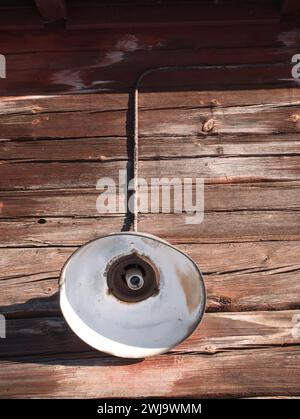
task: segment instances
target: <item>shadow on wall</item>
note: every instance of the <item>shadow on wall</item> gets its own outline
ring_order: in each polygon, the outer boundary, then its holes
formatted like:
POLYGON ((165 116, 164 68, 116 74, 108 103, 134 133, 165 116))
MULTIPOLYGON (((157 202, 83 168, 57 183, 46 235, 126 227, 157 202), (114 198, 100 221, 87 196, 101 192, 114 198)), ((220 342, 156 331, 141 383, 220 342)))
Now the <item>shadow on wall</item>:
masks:
MULTIPOLYGON (((8 359, 16 362, 61 365, 84 365, 115 366, 135 364, 143 360, 137 359, 125 359, 111 356, 95 350, 78 338, 65 321, 59 307, 59 291, 49 297, 32 298, 24 303, 0 307, 0 312, 6 316, 6 338, 0 340, 0 359, 8 359)), ((127 166, 127 179, 131 179, 133 175, 133 167, 132 163, 133 155, 133 120, 134 98, 133 92, 129 95, 126 122, 126 129, 128 161, 127 166)), ((133 215, 128 211, 125 217, 121 231, 129 231, 133 221, 133 215)))
POLYGON ((117 366, 135 364, 143 361, 143 359, 125 359, 112 356, 98 351, 92 348, 80 339, 70 328, 63 317, 59 307, 59 292, 56 293, 50 297, 31 299, 21 304, 16 304, 9 306, 0 306, 0 313, 5 313, 6 319, 6 339, 0 339, 0 360, 7 360, 11 362, 30 363, 53 365, 94 366, 117 366), (14 318, 17 316, 23 318, 14 318))

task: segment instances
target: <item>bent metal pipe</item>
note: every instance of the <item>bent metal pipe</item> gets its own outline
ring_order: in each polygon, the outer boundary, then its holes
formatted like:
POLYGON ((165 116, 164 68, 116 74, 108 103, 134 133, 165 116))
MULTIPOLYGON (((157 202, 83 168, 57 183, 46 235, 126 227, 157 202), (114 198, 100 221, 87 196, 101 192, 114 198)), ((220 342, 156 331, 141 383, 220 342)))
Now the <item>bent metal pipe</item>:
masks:
POLYGON ((228 70, 258 68, 267 68, 276 66, 282 66, 282 62, 277 64, 251 64, 229 65, 190 65, 168 66, 162 66, 148 69, 141 73, 136 82, 134 90, 133 122, 133 139, 134 143, 133 160, 133 186, 130 190, 133 196, 133 228, 134 232, 138 232, 138 185, 139 163, 139 94, 140 86, 144 78, 149 75, 156 72, 164 72, 198 70, 228 70))

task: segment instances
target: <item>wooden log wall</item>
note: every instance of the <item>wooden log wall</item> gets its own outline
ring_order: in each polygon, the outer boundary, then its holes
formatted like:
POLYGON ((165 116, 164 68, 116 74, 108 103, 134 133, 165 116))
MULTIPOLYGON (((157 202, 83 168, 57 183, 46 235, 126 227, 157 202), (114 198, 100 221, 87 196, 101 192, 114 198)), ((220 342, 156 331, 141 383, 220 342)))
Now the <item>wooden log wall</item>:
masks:
POLYGON ((85 17, 71 16, 66 29, 49 28, 20 31, 0 31, 0 51, 7 57, 7 78, 0 80, 0 311, 7 318, 7 339, 0 339, 0 397, 148 397, 160 396, 229 397, 300 396, 300 390, 300 250, 300 98, 299 81, 291 77, 291 57, 300 51, 299 19, 281 19, 276 10, 266 8, 254 16, 243 13, 233 22, 229 18, 193 21, 191 12, 179 29, 179 19, 161 23, 149 18, 146 24, 128 26, 122 18, 112 28, 96 19, 92 29, 86 30, 85 17), (207 311, 203 323, 189 339, 165 355, 139 361, 121 360, 95 351, 79 340, 65 323, 58 305, 58 280, 60 269, 71 253, 83 243, 104 234, 124 229, 125 214, 101 214, 96 211, 96 183, 99 178, 108 176, 118 180, 118 169, 130 169, 132 153, 132 88, 139 74, 149 67, 187 64, 237 64, 237 69, 155 74, 145 79, 140 99, 140 175, 144 177, 205 177, 205 216, 201 225, 186 225, 182 214, 140 214, 139 229, 167 239, 194 258, 203 271, 208 294, 207 311), (208 132, 202 129, 209 119, 214 119, 213 129, 208 132))

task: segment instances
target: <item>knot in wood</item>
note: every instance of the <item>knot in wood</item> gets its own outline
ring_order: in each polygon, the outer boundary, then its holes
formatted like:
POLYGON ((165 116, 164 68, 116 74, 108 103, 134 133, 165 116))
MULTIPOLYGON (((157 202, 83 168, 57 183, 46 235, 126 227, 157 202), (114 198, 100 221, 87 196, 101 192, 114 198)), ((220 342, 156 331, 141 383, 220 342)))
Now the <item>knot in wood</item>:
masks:
POLYGON ((213 130, 215 125, 215 121, 214 119, 210 119, 208 120, 203 123, 202 130, 204 132, 209 132, 213 130))
POLYGON ((300 115, 298 114, 293 114, 290 116, 290 120, 295 123, 299 121, 300 119, 300 115))

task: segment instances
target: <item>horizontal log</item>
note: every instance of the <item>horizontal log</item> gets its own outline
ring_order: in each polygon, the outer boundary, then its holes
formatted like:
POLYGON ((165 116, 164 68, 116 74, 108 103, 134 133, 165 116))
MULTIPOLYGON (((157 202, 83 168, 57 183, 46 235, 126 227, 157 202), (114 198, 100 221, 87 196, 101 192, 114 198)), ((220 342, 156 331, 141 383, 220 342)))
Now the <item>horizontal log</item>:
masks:
MULTIPOLYGON (((188 339, 171 350, 172 353, 202 353, 211 354, 238 349, 247 349, 300 344, 300 336, 293 332, 293 319, 300 317, 300 311, 292 311, 233 313, 207 313, 204 317, 202 323, 188 339)), ((1 342, 0 353, 1 358, 7 357, 34 356, 87 352, 94 355, 98 353, 78 338, 62 317, 14 319, 6 321, 6 339, 1 342)))
MULTIPOLYGON (((193 258, 203 272, 208 294, 207 311, 236 311, 290 309, 300 308, 299 257, 300 246, 299 242, 279 242, 269 242, 206 244, 178 244, 179 248, 193 258)), ((1 274, 0 281, 0 312, 10 317, 26 317, 59 315, 60 311, 58 300, 58 280, 61 269, 68 257, 75 251, 77 247, 41 247, 39 248, 17 248, 1 249, 0 270, 1 274)))
POLYGON ((264 396, 277 394, 284 395, 299 395, 299 369, 300 349, 295 347, 276 348, 232 351, 214 355, 173 355, 150 358, 143 361, 122 360, 115 358, 104 358, 100 356, 86 357, 70 355, 58 357, 36 357, 28 359, 20 358, 24 362, 1 361, 0 378, 0 394, 4 397, 14 398, 19 397, 79 397, 94 398, 105 397, 148 397, 152 396, 163 397, 189 396, 200 397, 239 397, 264 396))
POLYGON ((25 138, 38 137, 59 137, 63 138, 74 137, 115 136, 126 136, 126 110, 118 112, 109 112, 97 113, 97 111, 83 111, 79 113, 73 112, 44 113, 39 115, 9 115, 0 117, 1 128, 0 133, 1 138, 16 138, 21 137, 25 138))
MULTIPOLYGON (((128 106, 128 93, 115 93, 107 94, 83 94, 77 95, 73 94, 67 95, 46 95, 28 96, 2 97, 0 105, 0 115, 19 114, 28 114, 37 115, 47 113, 62 112, 96 111, 100 112, 120 110, 127 110, 128 106)), ((292 99, 297 98, 298 93, 296 89, 291 89, 292 99)), ((289 91, 284 89, 284 97, 288 100, 289 91)), ((278 90, 273 90, 279 100, 280 95, 278 90)), ((154 97, 154 107, 156 102, 154 97)))
MULTIPOLYGON (((89 21, 87 34, 81 35, 81 31, 40 31, 25 33, 22 37, 22 43, 18 43, 18 32, 4 32, 5 27, 12 29, 10 23, 11 19, 6 13, 15 14, 15 9, 2 10, 1 17, 3 21, 0 48, 7 56, 10 75, 1 86, 1 93, 9 95, 24 93, 58 92, 116 90, 128 90, 133 84, 138 74, 147 68, 166 64, 170 65, 192 63, 250 63, 282 61, 288 63, 293 53, 288 50, 298 46, 297 20, 281 23, 278 11, 272 7, 265 13, 265 6, 260 5, 259 12, 251 6, 240 5, 241 12, 237 12, 237 6, 227 5, 207 6, 192 4, 188 6, 143 5, 138 21, 133 17, 140 7, 136 5, 126 20, 129 5, 121 16, 118 8, 101 7, 96 9, 95 16, 88 7, 89 21), (178 25, 187 28, 178 39, 178 25), (200 14, 192 12, 195 7, 201 10, 200 14), (112 14, 109 10, 113 10, 113 17, 107 18, 103 17, 112 14), (90 30, 95 25, 102 30, 90 30), (219 15, 223 18, 214 22, 219 15), (98 14, 95 22, 90 22, 98 14), (172 18, 171 8, 175 10, 172 18)), ((227 75, 226 79, 238 84, 256 81, 270 83, 282 83, 283 79, 291 79, 289 63, 283 71, 268 72, 262 77, 258 71, 255 76, 243 73, 240 78, 227 75)), ((181 78, 186 86, 194 86, 199 84, 199 75, 195 77, 181 78)), ((74 23, 72 10, 68 20, 68 29, 85 26, 85 23, 74 23)), ((17 18, 13 28, 18 28, 22 22, 17 18)), ((161 86, 160 79, 156 77, 156 86, 161 86)), ((214 85, 219 78, 215 78, 209 82, 214 85)), ((43 19, 39 18, 38 27, 41 27, 43 19)), ((180 83, 177 75, 175 86, 180 83)), ((205 75, 207 84, 210 75, 205 75)), ((78 8, 74 8, 74 14, 78 13, 78 8)), ((37 10, 29 9, 38 15, 37 10)), ((80 20, 84 19, 80 11, 80 20)), ((31 27, 28 19, 27 28, 31 27)))
MULTIPOLYGON (((177 40, 171 14, 156 23, 160 29, 153 31, 153 14, 144 14, 144 22, 133 23, 135 14, 115 16, 113 23, 118 29, 102 29, 107 25, 105 14, 93 17, 102 30, 88 31, 85 37, 78 31, 48 31, 25 34, 21 43, 16 41, 16 34, 1 32, 0 51, 6 54, 10 75, 1 86, 1 95, 85 92, 130 89, 143 69, 158 65, 209 63, 231 64, 266 63, 265 67, 158 74, 145 78, 144 89, 201 89, 205 91, 141 95, 140 148, 142 160, 140 176, 174 176, 174 166, 181 176, 193 174, 207 178, 205 218, 203 224, 191 226, 185 224, 185 215, 140 216, 139 227, 176 243, 195 259, 204 272, 208 295, 208 312, 202 325, 192 337, 167 355, 138 363, 114 359, 95 352, 77 339, 62 320, 58 302, 58 279, 60 270, 67 257, 83 242, 99 235, 128 228, 123 216, 100 216, 95 212, 96 180, 103 176, 116 177, 118 169, 126 167, 131 151, 131 99, 126 94, 4 98, 0 105, 0 189, 0 232, 1 240, 0 277, 0 312, 6 315, 8 338, 0 348, 0 356, 4 357, 0 371, 0 397, 73 397, 76 387, 76 397, 147 396, 217 396, 256 397, 280 395, 285 398, 299 395, 299 341, 291 332, 292 316, 300 313, 299 262, 299 145, 296 137, 299 132, 300 97, 297 81, 291 79, 290 57, 298 51, 299 32, 292 22, 261 26, 265 16, 261 9, 257 16, 261 24, 237 24, 236 15, 227 15, 235 24, 216 26, 207 15, 205 24, 190 26, 190 16, 179 15, 184 34, 177 40), (216 122, 210 136, 203 132, 204 123, 213 118, 216 122), (144 382, 148 393, 141 392, 140 380, 144 382), (131 29, 123 29, 131 18, 131 29), (295 86, 289 90, 278 87, 295 86)), ((86 25, 82 14, 75 25, 86 25)), ((206 15, 194 13, 195 22, 206 15)), ((255 13, 249 17, 255 21, 255 13)))
MULTIPOLYGON (((193 158, 176 160, 176 171, 174 160, 144 161, 140 162, 139 176, 145 179, 150 186, 152 178, 163 179, 160 184, 167 184, 167 180, 175 177, 180 179, 189 178, 203 178, 208 183, 234 183, 273 181, 298 181, 300 172, 298 156, 273 156, 269 157, 244 157, 193 158)), ((117 185, 119 181, 120 170, 125 170, 131 167, 131 163, 126 164, 126 161, 116 161, 110 162, 105 160, 101 162, 55 162, 27 163, 21 162, 17 163, 5 162, 0 165, 0 187, 2 191, 29 189, 35 190, 50 189, 96 188, 97 181, 102 178, 110 177, 117 185)))
MULTIPOLYGON (((64 161, 68 160, 85 161, 95 161, 128 159, 128 142, 126 138, 122 137, 104 138, 86 138, 62 140, 61 139, 22 141, 2 141, 0 149, 0 159, 14 161, 64 161)), ((293 140, 291 146, 293 149, 293 140)))
MULTIPOLYGON (((221 274, 238 272, 241 274, 257 270, 266 270, 271 272, 284 267, 293 267, 298 265, 298 253, 300 249, 300 243, 288 241, 287 242, 276 241, 272 242, 255 242, 249 243, 245 242, 210 244, 179 244, 178 248, 192 257, 201 268, 203 274, 221 274)), ((31 281, 46 278, 51 274, 58 276, 62 265, 67 259, 78 247, 52 247, 22 248, 13 248, 1 249, 0 270, 0 280, 16 280, 16 284, 19 284, 22 274, 26 273, 27 280, 23 276, 22 281, 24 284, 31 281), (48 271, 44 271, 43 265, 47 266, 48 271)))
MULTIPOLYGON (((300 101, 299 88, 277 88, 273 87, 267 88, 258 85, 253 89, 245 88, 241 90, 206 90, 190 91, 154 92, 151 93, 141 92, 139 96, 139 104, 140 110, 168 109, 173 108, 185 109, 210 107, 214 108, 251 105, 277 105, 275 106, 299 105, 300 101)), ((0 107, 0 115, 19 114, 28 114, 37 115, 47 113, 91 111, 103 112, 110 111, 127 110, 129 97, 128 93, 103 93, 101 94, 94 94, 46 95, 6 97, 1 98, 0 107)))
MULTIPOLYGON (((154 159, 173 157, 181 158, 186 157, 209 156, 213 157, 220 156, 238 156, 281 155, 298 154, 300 150, 300 146, 297 133, 287 134, 268 135, 248 134, 239 135, 231 134, 219 134, 215 136, 197 137, 158 137, 150 138, 148 137, 142 138, 139 144, 139 155, 140 159, 154 159)), ((36 153, 40 147, 36 142, 32 142, 27 146, 35 145, 36 153)), ((23 149, 22 150, 23 155, 26 159, 26 150, 24 154, 23 149)), ((15 155, 12 149, 11 158, 15 155)), ((109 146, 107 149, 109 155, 110 153, 109 146)), ((31 149, 31 155, 34 155, 31 149)), ((10 144, 14 147, 13 143, 10 144)))
MULTIPOLYGON (((209 119, 214 121, 212 129, 207 132, 211 134, 272 134, 289 132, 298 133, 300 129, 300 121, 298 117, 300 112, 299 95, 296 103, 290 102, 284 105, 276 104, 263 104, 250 106, 222 107, 200 107, 169 109, 158 109, 139 112, 140 136, 200 136, 207 135, 204 125, 209 119)), ((76 112, 71 111, 55 112, 44 112, 40 114, 23 114, 17 113, 0 115, 0 137, 4 139, 20 138, 40 138, 53 137, 57 138, 126 136, 131 134, 132 115, 125 110, 100 112, 87 110, 76 112)))
MULTIPOLYGON (((141 92, 139 96, 139 106, 141 110, 145 110, 158 108, 160 109, 181 108, 189 109, 193 107, 197 108, 208 107, 215 109, 230 107, 255 105, 268 106, 274 105, 276 106, 299 105, 300 98, 299 93, 299 88, 295 87, 285 88, 277 88, 273 86, 268 88, 264 88, 259 84, 252 88, 232 89, 222 90, 212 89, 214 90, 182 91, 160 92, 141 92)), ((112 94, 102 95, 94 95, 97 97, 120 97, 120 94, 112 94)), ((4 98, 9 104, 10 98, 4 98)), ((55 98, 53 98, 51 103, 55 103, 55 98)), ((18 108, 20 106, 16 103, 15 107, 18 108)), ((78 97, 78 95, 72 95, 72 97, 78 97)), ((41 102, 45 100, 43 96, 41 102)), ((12 108, 14 102, 12 101, 12 108)))
MULTIPOLYGON (((137 4, 134 2, 125 6, 121 4, 116 5, 106 4, 90 4, 88 8, 84 6, 76 4, 68 5, 68 29, 76 28, 85 29, 89 29, 96 27, 101 29, 110 28, 126 28, 129 30, 138 27, 142 28, 149 27, 154 28, 158 27, 181 26, 191 27, 193 25, 223 23, 232 24, 279 23, 280 16, 277 9, 269 5, 260 5, 260 12, 252 5, 239 5, 239 7, 230 5, 223 5, 201 4, 201 8, 194 2, 190 2, 186 5, 180 4, 168 4, 167 9, 165 4, 137 4)), ((5 5, 1 7, 1 29, 5 31, 11 29, 32 29, 41 28, 41 17, 40 20, 37 8, 32 5, 25 4, 25 5, 10 6, 5 5), (20 17, 28 19, 27 27, 20 17), (16 15, 18 19, 11 19, 16 15)), ((39 9, 43 16, 52 17, 53 12, 44 7, 39 9)), ((57 12, 53 15, 57 16, 57 12)))
POLYGON ((94 4, 87 8, 81 5, 69 8, 67 28, 85 29, 96 28, 112 28, 125 27, 129 28, 144 27, 174 26, 179 27, 191 26, 196 24, 207 25, 223 22, 235 24, 245 22, 243 23, 271 22, 278 23, 280 18, 278 10, 274 6, 267 4, 260 5, 259 9, 253 4, 234 5, 234 4, 215 5, 209 2, 199 5, 194 2, 186 4, 167 5, 163 4, 120 5, 119 4, 117 9, 112 5, 99 6, 94 4))
MULTIPOLYGON (((160 236, 175 243, 211 243, 240 241, 275 240, 300 240, 300 212, 287 211, 283 214, 279 211, 243 211, 241 212, 210 212, 205 215, 202 224, 186 224, 186 214, 160 214, 159 218, 156 214, 140 214, 139 219, 139 230, 160 236)), ((4 219, 0 220, 1 247, 14 246, 79 245, 100 236, 125 229, 126 223, 123 215, 109 215, 96 218, 79 218, 75 217, 57 218, 21 218, 14 220, 4 219)))
POLYGON ((233 107, 226 109, 222 109, 214 108, 209 111, 195 109, 183 110, 160 110, 157 114, 153 110, 149 116, 148 112, 141 113, 140 118, 140 129, 141 135, 194 135, 201 134, 205 130, 203 125, 207 120, 214 119, 214 126, 211 131, 215 133, 246 133, 248 134, 294 132, 298 132, 300 128, 300 119, 291 117, 299 114, 300 106, 287 107, 281 108, 281 107, 265 105, 259 105, 247 107, 233 107))
MULTIPOLYGON (((137 79, 145 70, 162 65, 174 66, 179 65, 203 65, 204 61, 208 65, 239 64, 241 60, 238 55, 234 61, 220 62, 220 55, 213 58, 209 62, 204 58, 200 62, 198 54, 192 62, 190 56, 183 61, 180 54, 176 56, 167 54, 162 50, 162 55, 155 59, 154 52, 148 57, 142 57, 138 60, 131 52, 131 60, 127 57, 130 53, 113 52, 104 58, 102 62, 97 61, 97 57, 87 65, 84 57, 77 58, 78 64, 72 62, 75 58, 71 53, 69 60, 63 68, 64 52, 59 57, 44 56, 40 58, 41 63, 53 60, 59 63, 59 68, 40 68, 38 63, 31 67, 31 62, 28 63, 28 69, 23 67, 18 70, 10 70, 10 76, 1 83, 0 95, 4 96, 77 93, 119 92, 123 91, 127 92, 133 88, 137 79)), ((229 69, 213 69, 188 71, 166 72, 160 74, 154 73, 143 80, 143 89, 148 91, 193 90, 228 90, 228 86, 237 89, 250 88, 259 84, 263 87, 297 87, 298 81, 291 76, 291 70, 290 57, 298 51, 292 51, 289 55, 284 57, 283 61, 272 60, 271 64, 266 61, 264 55, 259 58, 255 56, 252 63, 255 67, 248 67, 249 60, 245 55, 244 62, 245 67, 229 69)), ((12 57, 8 56, 7 65, 13 67, 11 63, 12 57)), ((21 60, 18 67, 23 65, 21 60)))
MULTIPOLYGON (((291 267, 280 268, 268 271, 251 270, 239 273, 219 274, 212 275, 208 274, 204 276, 207 292, 207 312, 229 312, 259 310, 277 310, 300 309, 299 265, 291 267)), ((0 302, 1 313, 8 318, 12 318, 56 316, 61 314, 58 295, 58 283, 59 275, 49 272, 41 272, 43 273, 30 275, 32 280, 28 279, 26 275, 21 275, 19 279, 5 280, 0 285, 3 289, 0 302)))
MULTIPOLYGON (((299 45, 299 35, 297 21, 294 16, 294 20, 268 23, 249 24, 245 22, 234 25, 221 22, 211 26, 199 25, 189 26, 188 30, 182 30, 178 37, 178 28, 170 26, 142 28, 114 28, 90 29, 84 33, 80 30, 69 29, 65 31, 58 28, 54 31, 45 29, 32 31, 23 31, 21 44, 19 41, 19 33, 15 31, 5 31, 1 25, 0 51, 4 54, 8 54, 34 51, 39 52, 48 51, 111 50, 128 52, 129 51, 146 50, 151 51, 157 49, 169 50, 174 49, 195 49, 213 47, 263 47, 282 46, 291 47, 299 45)), ((39 28, 42 24, 41 19, 39 19, 39 28)))
MULTIPOLYGON (((197 157, 244 156, 284 155, 300 154, 300 144, 297 133, 291 134, 279 134, 275 136, 265 135, 250 135, 220 134, 215 136, 189 137, 144 137, 139 144, 139 160, 150 159, 197 157)), ((60 139, 16 141, 11 140, 1 141, 0 154, 0 160, 17 161, 48 161, 102 161, 128 159, 128 149, 131 145, 129 140, 123 137, 100 137, 98 138, 81 138, 64 140, 60 139)))
MULTIPOLYGON (((92 189, 79 189, 71 190, 37 190, 4 191, 0 192, 0 218, 33 217, 60 217, 69 216, 96 217, 102 214, 96 207, 96 201, 103 191, 92 189)), ((237 184, 206 184, 204 191, 204 206, 205 212, 213 211, 270 210, 278 210, 286 211, 300 209, 300 181, 292 182, 269 182, 237 184)), ((149 189, 140 188, 139 195, 141 202, 148 202, 147 208, 150 213, 151 194, 155 192, 159 193, 159 188, 149 189)), ((170 202, 159 201, 159 212, 174 211, 174 191, 170 187, 170 202)), ((190 191, 191 196, 196 196, 196 187, 186 187, 184 191, 190 191)), ((125 195, 122 189, 119 195, 121 199, 125 201, 125 195)), ((142 207, 139 211, 145 214, 146 210, 142 207)))
MULTIPOLYGON (((290 62, 291 57, 298 53, 298 45, 290 47, 289 46, 277 47, 264 47, 230 48, 218 47, 195 49, 172 49, 168 50, 168 54, 163 50, 156 49, 150 50, 140 50, 130 49, 126 51, 111 50, 107 51, 91 50, 35 52, 37 51, 7 55, 7 62, 10 66, 12 70, 11 74, 15 74, 27 70, 52 70, 54 74, 60 70, 68 71, 72 74, 73 70, 77 70, 84 71, 88 70, 96 72, 102 69, 117 67, 122 72, 122 70, 128 74, 135 74, 136 69, 129 68, 135 63, 137 69, 147 69, 160 66, 169 65, 231 65, 235 65, 265 64, 267 68, 270 64, 285 63, 290 62)), ((198 72, 200 76, 203 70, 199 69, 198 72)), ((223 69, 217 71, 222 75, 223 69)), ((116 74, 115 70, 112 74, 116 74)))

